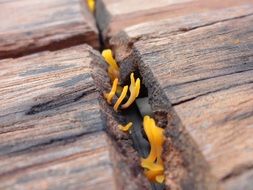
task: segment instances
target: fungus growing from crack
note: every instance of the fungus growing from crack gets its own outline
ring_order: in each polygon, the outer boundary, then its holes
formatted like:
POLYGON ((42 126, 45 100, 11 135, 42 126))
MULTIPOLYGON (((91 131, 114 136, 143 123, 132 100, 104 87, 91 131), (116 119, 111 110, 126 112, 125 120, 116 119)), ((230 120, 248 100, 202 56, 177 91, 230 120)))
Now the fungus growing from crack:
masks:
POLYGON ((134 73, 131 73, 130 77, 131 83, 129 88, 130 92, 130 96, 126 103, 122 105, 123 110, 124 109, 129 107, 135 100, 138 96, 140 91, 140 80, 141 79, 137 78, 136 82, 134 78, 134 73))
POLYGON ((122 91, 120 96, 116 102, 113 108, 117 113, 118 109, 118 108, 126 96, 127 94, 128 88, 127 84, 126 87, 125 85, 122 91))
MULTIPOLYGON (((118 85, 118 78, 115 78, 113 82, 112 88, 110 92, 108 93, 104 93, 104 96, 107 100, 108 104, 111 104, 112 100, 112 99, 115 95, 117 92, 117 96, 119 93, 120 95, 117 101, 114 106, 114 110, 117 111, 120 105, 126 96, 127 94, 128 88, 127 84, 122 90, 122 87, 118 85)), ((135 100, 138 96, 140 91, 140 80, 138 77, 136 81, 135 81, 133 72, 132 74, 131 72, 130 80, 131 78, 131 84, 129 88, 130 90, 130 96, 126 103, 123 104, 122 107, 124 109, 129 107, 135 100)))
POLYGON ((111 104, 112 98, 114 97, 117 90, 118 82, 118 78, 114 79, 111 91, 108 93, 104 93, 104 96, 107 100, 108 104, 111 104))
POLYGON ((112 51, 109 49, 105 49, 104 51, 103 49, 102 55, 109 66, 108 69, 108 74, 111 80, 112 81, 113 81, 117 78, 119 78, 119 67, 116 62, 112 55, 112 51))
MULTIPOLYGON (((155 124, 155 120, 149 117, 150 116, 145 116, 143 122, 144 130, 150 144, 150 150, 149 155, 145 158, 141 158, 141 165, 144 169, 144 173, 147 178, 152 182, 163 183, 165 178, 164 173, 164 165, 161 157, 162 153, 163 144, 165 140, 164 133, 164 129, 160 128, 155 124)), ((119 76, 120 74, 119 67, 116 62, 112 55, 112 51, 109 49, 107 49, 102 52, 102 55, 109 66, 108 67, 108 74, 110 78, 111 82, 113 82, 111 91, 108 93, 104 93, 104 96, 110 105, 115 94, 119 97, 113 107, 113 109, 117 112, 120 105, 127 95, 128 89, 128 84, 122 88, 119 84, 118 86, 119 80, 119 76)), ((130 78, 131 83, 129 87, 130 95, 128 99, 120 108, 124 109, 128 108, 135 101, 138 96, 140 92, 140 88, 141 82, 138 77, 136 81, 133 74, 135 73, 131 73, 130 78)), ((134 123, 130 122, 124 126, 119 124, 119 129, 125 132, 129 131, 133 124, 134 123)))
POLYGON ((148 140, 150 144, 150 152, 147 158, 142 158, 141 161, 141 165, 144 169, 145 167, 144 173, 147 178, 151 181, 155 181, 161 184, 164 180, 164 168, 163 163, 161 157, 162 151, 162 147, 165 140, 164 133, 164 129, 160 128, 161 127, 156 126, 154 119, 150 118, 149 116, 145 116, 143 122, 144 130, 147 136, 148 140))
POLYGON ((91 12, 94 12, 95 8, 95 0, 87 0, 87 3, 89 8, 91 12))
POLYGON ((123 125, 119 125, 119 129, 122 131, 126 132, 129 131, 133 124, 134 123, 130 122, 126 125, 124 127, 123 125))

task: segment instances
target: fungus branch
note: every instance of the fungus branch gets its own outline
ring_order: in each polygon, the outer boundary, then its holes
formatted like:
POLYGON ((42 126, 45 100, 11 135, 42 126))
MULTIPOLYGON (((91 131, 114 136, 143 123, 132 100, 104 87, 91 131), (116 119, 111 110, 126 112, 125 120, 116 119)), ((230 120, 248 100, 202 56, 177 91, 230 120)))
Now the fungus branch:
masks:
POLYGON ((128 88, 127 84, 126 87, 125 85, 120 96, 116 102, 113 108, 117 113, 118 109, 118 108, 126 96, 127 94, 128 88))
POLYGON ((94 12, 95 8, 95 0, 87 0, 87 3, 89 8, 91 12, 94 12))
POLYGON ((130 90, 130 96, 127 102, 124 104, 122 106, 123 109, 128 108, 135 100, 138 96, 140 91, 140 80, 141 79, 137 78, 136 82, 134 78, 134 73, 131 73, 130 77, 131 81, 130 90))
POLYGON ((108 93, 104 93, 104 96, 107 100, 108 104, 111 104, 112 99, 115 95, 117 88, 118 82, 118 78, 116 78, 113 82, 112 88, 110 92, 108 93))
POLYGON ((161 127, 156 126, 154 119, 150 118, 149 116, 145 116, 143 122, 144 130, 150 143, 151 148, 149 154, 147 158, 142 158, 141 161, 141 166, 146 169, 145 170, 144 172, 147 178, 151 181, 155 181, 161 183, 163 182, 164 178, 164 168, 163 163, 161 157, 162 151, 162 147, 165 140, 164 133, 164 129, 160 128, 161 127))
POLYGON ((123 125, 119 125, 119 129, 125 132, 129 131, 133 124, 134 123, 130 122, 126 125, 124 127, 123 125))
POLYGON ((119 68, 115 60, 112 55, 112 51, 109 49, 105 49, 107 50, 103 50, 102 55, 109 66, 108 69, 108 74, 111 80, 112 81, 113 81, 117 78, 119 78, 119 68))

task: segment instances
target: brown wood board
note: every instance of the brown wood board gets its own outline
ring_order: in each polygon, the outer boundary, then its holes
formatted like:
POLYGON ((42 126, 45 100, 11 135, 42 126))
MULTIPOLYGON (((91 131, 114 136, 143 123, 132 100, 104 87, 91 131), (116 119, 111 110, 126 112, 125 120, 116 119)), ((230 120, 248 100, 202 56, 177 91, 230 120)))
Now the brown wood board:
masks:
POLYGON ((114 173, 115 156, 116 156, 114 148, 110 140, 104 132, 98 132, 96 133, 90 134, 79 137, 69 142, 63 141, 51 144, 42 148, 34 149, 25 152, 21 152, 17 154, 5 156, 0 156, 0 189, 67 189, 72 190, 85 189, 89 190, 98 189, 108 189, 118 190, 114 173))
POLYGON ((85 1, 77 0, 46 0, 42 1, 38 0, 8 0, 0 2, 0 18, 1 22, 0 31, 0 58, 14 57, 44 50, 55 50, 64 48, 83 43, 87 43, 95 48, 99 47, 98 33, 95 22, 91 14, 86 5, 85 1))
POLYGON ((16 59, 5 59, 0 62, 0 99, 1 103, 0 112, 0 155, 9 153, 48 143, 62 139, 82 135, 103 129, 105 125, 101 116, 99 102, 99 93, 93 78, 92 65, 103 62, 98 52, 85 45, 53 52, 44 52, 16 59))
POLYGON ((115 189, 135 190, 142 189, 150 189, 150 185, 139 167, 139 157, 132 147, 128 135, 118 129, 118 122, 115 117, 116 115, 112 108, 103 100, 101 92, 110 88, 109 78, 106 69, 106 64, 99 53, 86 45, 82 45, 52 52, 47 51, 15 59, 4 59, 0 61, 0 99, 1 103, 0 114, 0 189, 97 189, 101 188, 110 190, 115 189))
MULTIPOLYGON (((252 91, 253 73, 253 58, 252 51, 253 47, 252 28, 253 22, 252 5, 238 6, 236 11, 230 15, 231 8, 222 10, 190 15, 193 21, 187 19, 188 16, 137 25, 124 30, 111 41, 117 59, 121 64, 121 69, 126 72, 122 75, 123 80, 132 71, 138 67, 148 91, 153 110, 159 112, 166 111, 174 114, 168 116, 169 125, 171 120, 177 120, 174 127, 168 125, 168 133, 173 140, 177 148, 181 149, 186 161, 182 164, 195 166, 189 171, 189 175, 203 165, 198 161, 202 159, 205 166, 201 170, 208 173, 207 177, 214 178, 214 180, 206 181, 205 187, 209 189, 216 189, 215 183, 226 189, 241 189, 241 187, 252 187, 252 174, 253 154, 252 149, 253 101, 252 91), (197 149, 196 156, 192 149, 197 149), (184 140, 188 135, 190 140, 184 140)), ((190 181, 180 185, 185 189, 190 188, 203 189, 203 186, 190 185, 190 181)), ((167 173, 167 184, 171 185, 174 177, 173 173, 167 173)))
MULTIPOLYGON (((151 0, 120 0, 122 1, 114 0, 103 0, 97 1, 96 10, 96 18, 100 29, 105 40, 109 39, 120 31, 130 26, 151 21, 158 21, 169 18, 173 19, 180 16, 188 15, 193 13, 198 14, 217 10, 217 11, 221 10, 225 8, 230 8, 240 6, 247 6, 248 4, 252 4, 252 0, 243 0, 239 1, 235 0, 222 0, 224 1, 216 0, 169 0, 171 1, 163 0, 159 0, 155 1, 151 0)), ((232 10, 230 14, 233 14, 232 10)))

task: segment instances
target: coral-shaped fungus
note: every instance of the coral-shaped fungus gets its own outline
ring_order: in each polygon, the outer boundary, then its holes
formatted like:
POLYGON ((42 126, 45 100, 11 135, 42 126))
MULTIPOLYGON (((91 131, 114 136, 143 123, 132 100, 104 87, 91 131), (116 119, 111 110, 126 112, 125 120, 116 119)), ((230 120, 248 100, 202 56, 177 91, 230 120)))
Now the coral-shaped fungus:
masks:
MULTIPOLYGON (((144 130, 146 134, 151 147, 150 152, 147 158, 141 158, 141 165, 144 169, 144 174, 150 181, 154 182, 163 183, 164 179, 164 165, 162 159, 161 159, 163 144, 165 140, 164 134, 164 130, 156 125, 154 119, 150 118, 149 116, 145 116, 143 122, 144 130)), ((117 94, 119 97, 113 107, 116 112, 127 95, 128 89, 128 84, 122 88, 119 84, 119 67, 116 62, 112 55, 112 50, 107 49, 102 52, 102 54, 109 66, 108 69, 108 74, 112 82, 113 82, 111 91, 108 93, 104 93, 104 96, 109 104, 111 104, 113 97, 117 94)), ((135 100, 138 96, 140 91, 140 79, 135 80, 134 73, 131 73, 130 78, 131 83, 129 88, 130 94, 128 100, 120 108, 124 109, 128 108, 135 100)), ((133 122, 129 122, 126 126, 119 125, 119 129, 123 131, 128 131, 133 126, 133 122)))
MULTIPOLYGON (((121 90, 121 88, 122 87, 118 86, 118 78, 115 78, 113 82, 112 88, 110 92, 108 93, 104 93, 104 97, 106 98, 108 103, 111 104, 112 99, 115 95, 117 90, 121 91, 122 92, 121 93, 113 108, 114 108, 115 111, 117 111, 120 105, 123 101, 127 95, 128 90, 128 86, 127 85, 121 90)), ((130 90, 130 96, 129 98, 121 107, 124 109, 128 108, 135 100, 138 96, 140 91, 140 80, 138 77, 136 81, 135 81, 133 72, 130 76, 131 81, 130 90)))
POLYGON ((126 87, 125 85, 122 91, 120 96, 116 102, 113 108, 116 112, 118 110, 118 108, 126 96, 127 94, 128 88, 127 84, 126 87))
POLYGON ((87 0, 87 3, 89 8, 91 12, 94 12, 95 8, 95 0, 87 0))
POLYGON ((111 104, 112 99, 115 95, 117 88, 118 82, 118 78, 116 78, 113 82, 112 88, 110 92, 108 93, 104 93, 104 96, 107 100, 108 104, 111 104))
POLYGON ((105 49, 104 51, 103 49, 102 55, 109 66, 108 69, 108 74, 111 80, 112 81, 113 81, 117 78, 119 78, 119 67, 116 62, 112 55, 112 51, 109 49, 105 49))
POLYGON ((129 131, 133 124, 134 123, 130 122, 128 124, 124 126, 120 125, 119 124, 119 129, 125 132, 129 131))
POLYGON ((134 78, 134 73, 131 73, 130 78, 131 82, 129 90, 130 90, 130 96, 126 103, 123 104, 122 107, 124 109, 129 107, 135 100, 138 96, 140 91, 140 80, 141 79, 137 78, 136 82, 134 78))
POLYGON ((146 134, 151 147, 150 152, 147 158, 142 158, 141 161, 141 165, 144 169, 145 167, 144 173, 147 178, 151 181, 155 181, 161 184, 164 180, 164 169, 163 162, 161 158, 162 150, 164 141, 165 141, 164 133, 164 129, 160 128, 161 127, 156 126, 154 119, 150 118, 149 116, 145 116, 143 122, 144 130, 146 134))

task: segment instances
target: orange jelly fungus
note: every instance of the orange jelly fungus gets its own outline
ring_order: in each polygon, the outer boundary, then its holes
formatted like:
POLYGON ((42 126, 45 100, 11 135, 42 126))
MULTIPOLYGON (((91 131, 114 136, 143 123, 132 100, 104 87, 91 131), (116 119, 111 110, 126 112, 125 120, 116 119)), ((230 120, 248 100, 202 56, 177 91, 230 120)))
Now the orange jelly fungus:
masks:
POLYGON ((125 132, 129 131, 133 124, 134 123, 130 122, 126 125, 124 127, 123 125, 119 125, 119 129, 125 132))
POLYGON ((163 183, 164 179, 164 168, 163 163, 161 157, 162 151, 162 147, 165 140, 164 133, 164 129, 160 128, 161 127, 156 126, 154 119, 150 118, 149 116, 145 116, 143 122, 144 130, 146 134, 151 147, 150 152, 147 158, 142 158, 141 161, 141 165, 144 169, 145 167, 144 173, 147 178, 151 181, 155 181, 159 183, 163 183))
POLYGON ((137 78, 136 82, 134 78, 134 73, 131 73, 130 78, 131 82, 129 90, 130 90, 130 96, 126 103, 122 105, 123 110, 124 109, 129 107, 135 100, 138 96, 140 91, 140 80, 141 79, 137 78))
POLYGON ((118 78, 116 78, 113 82, 112 88, 110 92, 108 93, 104 93, 104 96, 107 100, 108 104, 111 104, 112 98, 114 97, 117 90, 118 80, 118 78))
POLYGON ((108 74, 111 80, 112 81, 113 81, 117 78, 119 78, 119 68, 115 60, 112 55, 112 51, 109 49, 105 49, 104 51, 103 49, 102 55, 109 66, 108 69, 108 74))

